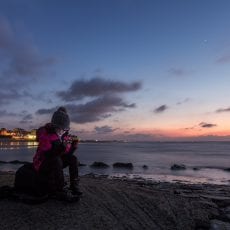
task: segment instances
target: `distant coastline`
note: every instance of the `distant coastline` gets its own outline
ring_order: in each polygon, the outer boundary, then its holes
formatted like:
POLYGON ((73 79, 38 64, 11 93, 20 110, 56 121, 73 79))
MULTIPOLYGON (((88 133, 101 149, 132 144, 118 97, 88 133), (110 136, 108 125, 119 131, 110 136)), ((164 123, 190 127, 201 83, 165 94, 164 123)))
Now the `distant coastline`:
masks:
POLYGON ((6 136, 2 135, 1 137, 0 135, 0 142, 2 140, 6 141, 15 142, 36 142, 36 140, 30 139, 18 138, 14 138, 11 136, 6 136))
POLYGON ((11 139, 12 137, 12 135, 0 135, 0 139, 11 139))
MULTIPOLYGON (((216 143, 230 143, 230 140, 191 140, 192 141, 186 140, 177 140, 159 141, 136 141, 118 140, 89 140, 85 139, 87 140, 81 140, 78 142, 83 143, 216 143)), ((31 139, 31 138, 20 137, 16 137, 12 135, 0 135, 0 141, 3 140, 14 142, 37 142, 35 138, 31 139)))
MULTIPOLYGON (((3 140, 5 140, 13 142, 38 142, 34 139, 31 139, 23 137, 18 137, 16 138, 11 135, 5 136, 7 135, 0 135, 0 141, 3 140)), ((115 142, 119 143, 123 143, 127 141, 117 140, 80 140, 80 143, 117 143, 115 142)))

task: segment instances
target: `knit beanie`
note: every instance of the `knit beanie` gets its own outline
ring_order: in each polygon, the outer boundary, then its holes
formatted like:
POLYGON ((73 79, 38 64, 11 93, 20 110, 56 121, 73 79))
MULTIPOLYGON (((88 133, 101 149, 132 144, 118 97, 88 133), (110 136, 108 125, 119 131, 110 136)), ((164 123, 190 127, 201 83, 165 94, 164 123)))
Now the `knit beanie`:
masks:
POLYGON ((55 127, 65 130, 68 130, 70 127, 70 120, 65 107, 59 107, 57 111, 55 111, 52 117, 51 122, 55 127))

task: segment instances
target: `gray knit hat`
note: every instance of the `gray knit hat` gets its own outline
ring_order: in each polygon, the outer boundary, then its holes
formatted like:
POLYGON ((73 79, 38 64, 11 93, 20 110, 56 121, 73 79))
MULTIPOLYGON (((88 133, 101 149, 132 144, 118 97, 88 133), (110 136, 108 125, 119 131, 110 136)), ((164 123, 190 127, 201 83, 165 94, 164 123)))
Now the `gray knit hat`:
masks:
POLYGON ((64 130, 66 130, 70 129, 70 120, 65 107, 59 107, 57 111, 55 111, 52 117, 51 122, 54 126, 60 128, 64 130))

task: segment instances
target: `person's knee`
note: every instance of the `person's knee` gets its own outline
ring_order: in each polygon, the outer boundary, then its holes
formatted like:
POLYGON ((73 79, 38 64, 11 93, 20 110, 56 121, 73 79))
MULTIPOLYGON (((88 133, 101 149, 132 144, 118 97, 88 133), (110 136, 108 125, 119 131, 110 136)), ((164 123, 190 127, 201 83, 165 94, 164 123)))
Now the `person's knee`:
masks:
POLYGON ((78 160, 76 156, 74 155, 72 155, 70 159, 70 162, 73 164, 78 164, 78 160))
POLYGON ((77 161, 77 157, 74 155, 72 155, 71 158, 72 160, 77 161))
POLYGON ((62 168, 63 167, 63 163, 61 158, 59 157, 55 157, 51 160, 50 164, 51 162, 51 167, 58 168, 62 168))
POLYGON ((74 155, 64 155, 66 156, 62 156, 63 168, 67 167, 68 166, 77 166, 78 164, 78 160, 76 156, 74 155))

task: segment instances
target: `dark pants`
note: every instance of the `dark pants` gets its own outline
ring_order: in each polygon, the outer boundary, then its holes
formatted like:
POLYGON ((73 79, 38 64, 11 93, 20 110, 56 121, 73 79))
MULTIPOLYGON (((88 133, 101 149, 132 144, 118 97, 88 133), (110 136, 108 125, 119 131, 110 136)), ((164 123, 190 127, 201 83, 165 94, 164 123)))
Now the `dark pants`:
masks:
POLYGON ((57 156, 47 157, 41 166, 39 173, 41 180, 45 181, 46 186, 49 193, 54 193, 63 189, 65 181, 64 180, 64 175, 63 168, 69 167, 70 184, 76 183, 76 180, 78 180, 78 161, 76 156, 71 154, 65 154, 61 156, 57 156))

